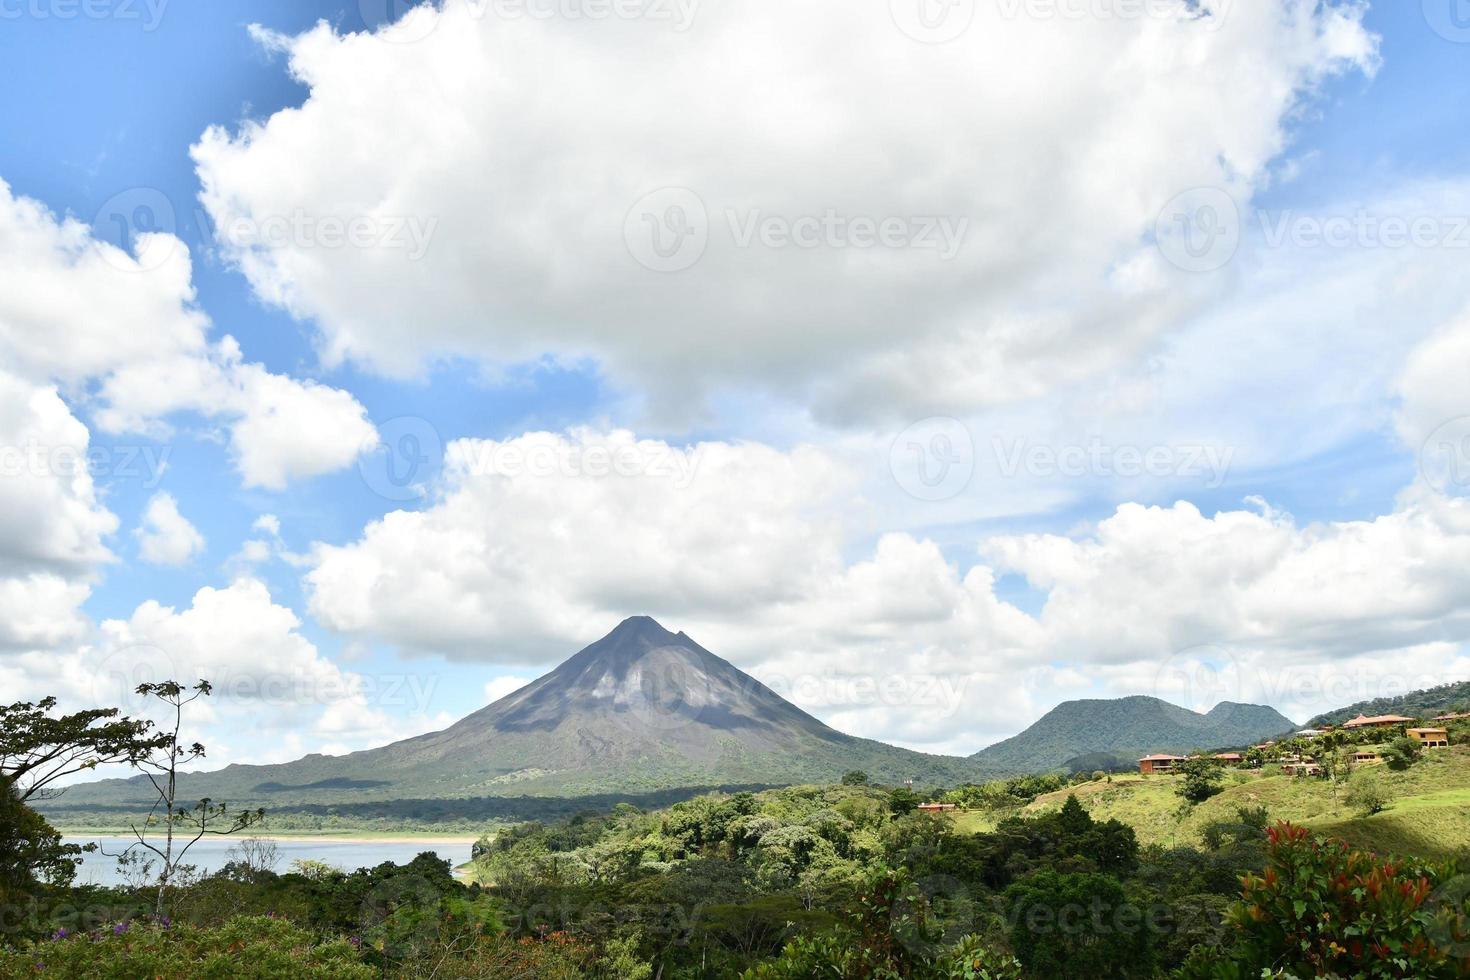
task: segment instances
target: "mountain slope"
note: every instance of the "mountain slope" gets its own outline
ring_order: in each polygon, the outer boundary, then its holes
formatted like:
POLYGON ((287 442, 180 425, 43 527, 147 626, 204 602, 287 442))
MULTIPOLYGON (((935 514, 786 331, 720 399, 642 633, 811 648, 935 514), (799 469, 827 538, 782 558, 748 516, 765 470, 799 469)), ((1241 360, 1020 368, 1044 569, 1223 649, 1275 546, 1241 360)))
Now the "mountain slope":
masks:
POLYGON ((1369 717, 1393 714, 1419 718, 1431 718, 1438 715, 1470 710, 1470 680, 1412 692, 1399 696, 1367 700, 1317 716, 1307 723, 1311 727, 1340 724, 1361 714, 1369 717))
MULTIPOLYGON (((311 805, 352 805, 399 800, 420 801, 532 796, 579 796, 606 793, 645 794, 668 789, 737 785, 780 785, 837 779, 846 770, 860 769, 885 782, 950 783, 977 778, 980 768, 967 759, 927 755, 840 733, 789 703, 759 682, 680 633, 671 633, 648 617, 634 617, 541 678, 442 731, 341 757, 312 755, 291 763, 267 766, 233 765, 214 773, 190 774, 182 780, 182 795, 281 809, 311 805)), ((48 809, 74 812, 83 807, 133 807, 147 800, 147 786, 136 780, 113 780, 74 788, 48 809)))
POLYGON ((1269 707, 1223 702, 1204 715, 1155 698, 1138 696, 1109 700, 1081 700, 1062 703, 1020 734, 985 748, 971 757, 986 769, 1014 775, 1060 768, 1102 767, 1099 762, 1108 758, 1128 763, 1147 752, 1177 752, 1241 745, 1292 730, 1294 723, 1269 707))

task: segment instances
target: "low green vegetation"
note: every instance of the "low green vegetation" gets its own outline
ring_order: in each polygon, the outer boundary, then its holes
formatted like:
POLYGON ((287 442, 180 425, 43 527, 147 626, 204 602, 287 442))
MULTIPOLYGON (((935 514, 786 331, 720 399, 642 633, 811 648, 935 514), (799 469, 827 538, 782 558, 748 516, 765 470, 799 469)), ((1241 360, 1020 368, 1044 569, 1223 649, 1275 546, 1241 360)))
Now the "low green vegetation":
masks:
POLYGON ((1174 775, 1055 773, 930 789, 886 785, 857 769, 833 775, 840 782, 700 795, 655 808, 623 802, 568 816, 487 826, 463 875, 427 852, 407 864, 348 871, 309 861, 281 869, 271 845, 242 842, 229 865, 207 876, 188 865, 191 835, 261 826, 257 816, 160 792, 160 812, 181 836, 178 847, 140 845, 117 887, 75 886, 77 851, 59 838, 8 772, 35 773, 25 762, 57 751, 48 738, 85 744, 106 724, 113 751, 144 760, 178 757, 180 741, 105 715, 27 736, 24 709, 0 733, 20 748, 0 777, 0 977, 552 978, 556 980, 894 980, 1023 980, 1056 977, 1234 980, 1299 977, 1470 978, 1470 748, 1400 747, 1394 730, 1289 741, 1270 750, 1286 762, 1234 770, 1205 755, 1185 760, 1174 775), (1354 765, 1363 744, 1395 764, 1354 765))

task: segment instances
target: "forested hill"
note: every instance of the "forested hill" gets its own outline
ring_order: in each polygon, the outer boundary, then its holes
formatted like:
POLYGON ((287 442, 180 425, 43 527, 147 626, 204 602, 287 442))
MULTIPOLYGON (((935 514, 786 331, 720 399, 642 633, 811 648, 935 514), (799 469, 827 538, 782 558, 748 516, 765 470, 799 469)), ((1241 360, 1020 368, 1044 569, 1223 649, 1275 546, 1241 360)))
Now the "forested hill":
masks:
POLYGON ((1101 763, 1125 764, 1148 752, 1182 752, 1242 745, 1293 730, 1295 723, 1268 706, 1223 702, 1204 715, 1153 697, 1138 696, 1109 700, 1081 700, 1066 702, 1053 709, 1022 733, 984 749, 971 757, 986 769, 1013 775, 1063 768, 1109 768, 1101 763))
POLYGON ((1412 692, 1399 696, 1366 700, 1316 716, 1307 724, 1311 727, 1340 724, 1361 714, 1369 717, 1392 714, 1418 718, 1428 718, 1447 713, 1470 711, 1470 681, 1463 681, 1412 692))

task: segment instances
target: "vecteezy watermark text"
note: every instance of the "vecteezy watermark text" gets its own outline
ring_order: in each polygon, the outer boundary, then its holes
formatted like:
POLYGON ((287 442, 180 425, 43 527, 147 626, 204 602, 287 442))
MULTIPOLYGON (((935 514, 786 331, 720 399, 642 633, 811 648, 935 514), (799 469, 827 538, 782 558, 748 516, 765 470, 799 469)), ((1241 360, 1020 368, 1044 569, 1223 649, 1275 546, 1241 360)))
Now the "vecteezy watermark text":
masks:
POLYGON ((14 20, 27 19, 64 21, 89 20, 138 21, 146 33, 157 29, 164 15, 169 0, 0 0, 0 20, 14 20))
POLYGON ((691 268, 703 257, 716 230, 722 230, 730 245, 737 249, 798 250, 878 250, 928 252, 941 261, 952 261, 960 252, 971 228, 968 217, 940 215, 883 215, 852 213, 831 207, 793 214, 772 212, 761 208, 725 208, 714 221, 703 199, 690 188, 668 187, 649 193, 634 204, 625 217, 623 232, 628 251, 639 264, 657 272, 678 272, 691 268))
POLYGON ((1390 250, 1470 249, 1470 214, 1441 214, 1424 210, 1359 208, 1342 213, 1303 213, 1291 210, 1267 211, 1245 211, 1230 193, 1219 187, 1198 187, 1177 195, 1166 204, 1155 223, 1154 241, 1168 262, 1189 272, 1210 273, 1226 267, 1235 257, 1253 223, 1263 248, 1390 250))
POLYGON ((1117 477, 1126 479, 1179 477, 1203 479, 1206 488, 1218 489, 1226 480, 1235 452, 1234 448, 1205 445, 1157 445, 1146 447, 1131 445, 1112 445, 1096 436, 1084 445, 1056 446, 1030 442, 1022 436, 1011 440, 996 435, 991 441, 999 473, 1008 479, 1023 475, 1041 478, 1117 477))
POLYGON ((84 473, 95 479, 138 481, 144 488, 154 488, 160 483, 172 451, 172 446, 92 446, 52 445, 32 441, 19 445, 0 445, 0 479, 61 477, 70 479, 84 473))
POLYGON ((438 216, 359 214, 348 216, 330 214, 316 215, 299 208, 288 214, 232 218, 219 231, 220 238, 234 249, 260 248, 277 249, 288 247, 334 249, 352 248, 402 251, 412 262, 422 258, 427 252, 439 222, 438 216))
POLYGON ((483 443, 456 444, 453 448, 453 458, 458 467, 476 476, 526 477, 543 479, 556 477, 601 479, 618 477, 668 480, 678 489, 688 488, 695 478, 703 448, 699 445, 686 450, 659 443, 634 443, 621 445, 507 442, 491 444, 483 443))

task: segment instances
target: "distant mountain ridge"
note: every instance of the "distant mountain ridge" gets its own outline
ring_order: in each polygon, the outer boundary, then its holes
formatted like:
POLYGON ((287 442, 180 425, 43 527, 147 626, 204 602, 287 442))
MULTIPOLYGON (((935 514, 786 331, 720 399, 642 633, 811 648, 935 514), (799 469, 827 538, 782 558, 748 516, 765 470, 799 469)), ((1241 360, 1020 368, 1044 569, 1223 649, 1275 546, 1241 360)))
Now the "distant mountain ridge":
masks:
POLYGON ((1293 730, 1295 723, 1268 706, 1223 702, 1204 715, 1153 697, 1134 696, 1117 699, 1069 701, 1057 706, 1023 732, 975 753, 971 758, 988 770, 1014 775, 1057 769, 1109 768, 1101 763, 1111 760, 1125 764, 1140 755, 1155 752, 1180 753, 1242 745, 1293 730))
MULTIPOLYGON (((180 781, 184 796, 279 808, 351 804, 357 813, 373 802, 485 799, 492 810, 494 798, 654 793, 670 789, 832 782, 851 769, 888 783, 951 784, 983 778, 983 769, 967 758, 925 754, 838 732, 784 699, 763 684, 680 633, 671 633, 649 617, 632 617, 542 677, 441 731, 340 757, 310 755, 291 763, 263 766, 233 765, 212 773, 187 774, 180 781)), ((48 809, 147 807, 149 790, 140 777, 76 786, 48 809)))
MULTIPOLYGON (((1108 768, 1108 762, 1128 764, 1141 753, 1239 745, 1292 730, 1293 722, 1266 706, 1223 703, 1202 715, 1151 697, 1074 701, 1059 706, 1022 733, 965 758, 921 753, 842 733, 828 726, 688 637, 643 616, 632 617, 540 678, 442 730, 344 756, 309 755, 293 762, 273 765, 232 765, 215 772, 183 775, 181 795, 288 812, 351 814, 355 818, 434 814, 476 818, 534 814, 536 799, 671 799, 671 793, 833 781, 853 769, 886 784, 949 785, 1066 768, 1108 768)), ((152 800, 143 776, 77 786, 44 807, 76 824, 146 809, 152 800)))
POLYGON ((1366 700, 1316 716, 1308 722, 1308 727, 1316 728, 1325 725, 1337 725, 1360 715, 1371 717, 1393 714, 1419 718, 1431 718, 1435 716, 1470 709, 1470 681, 1452 683, 1407 693, 1403 695, 1366 700))

